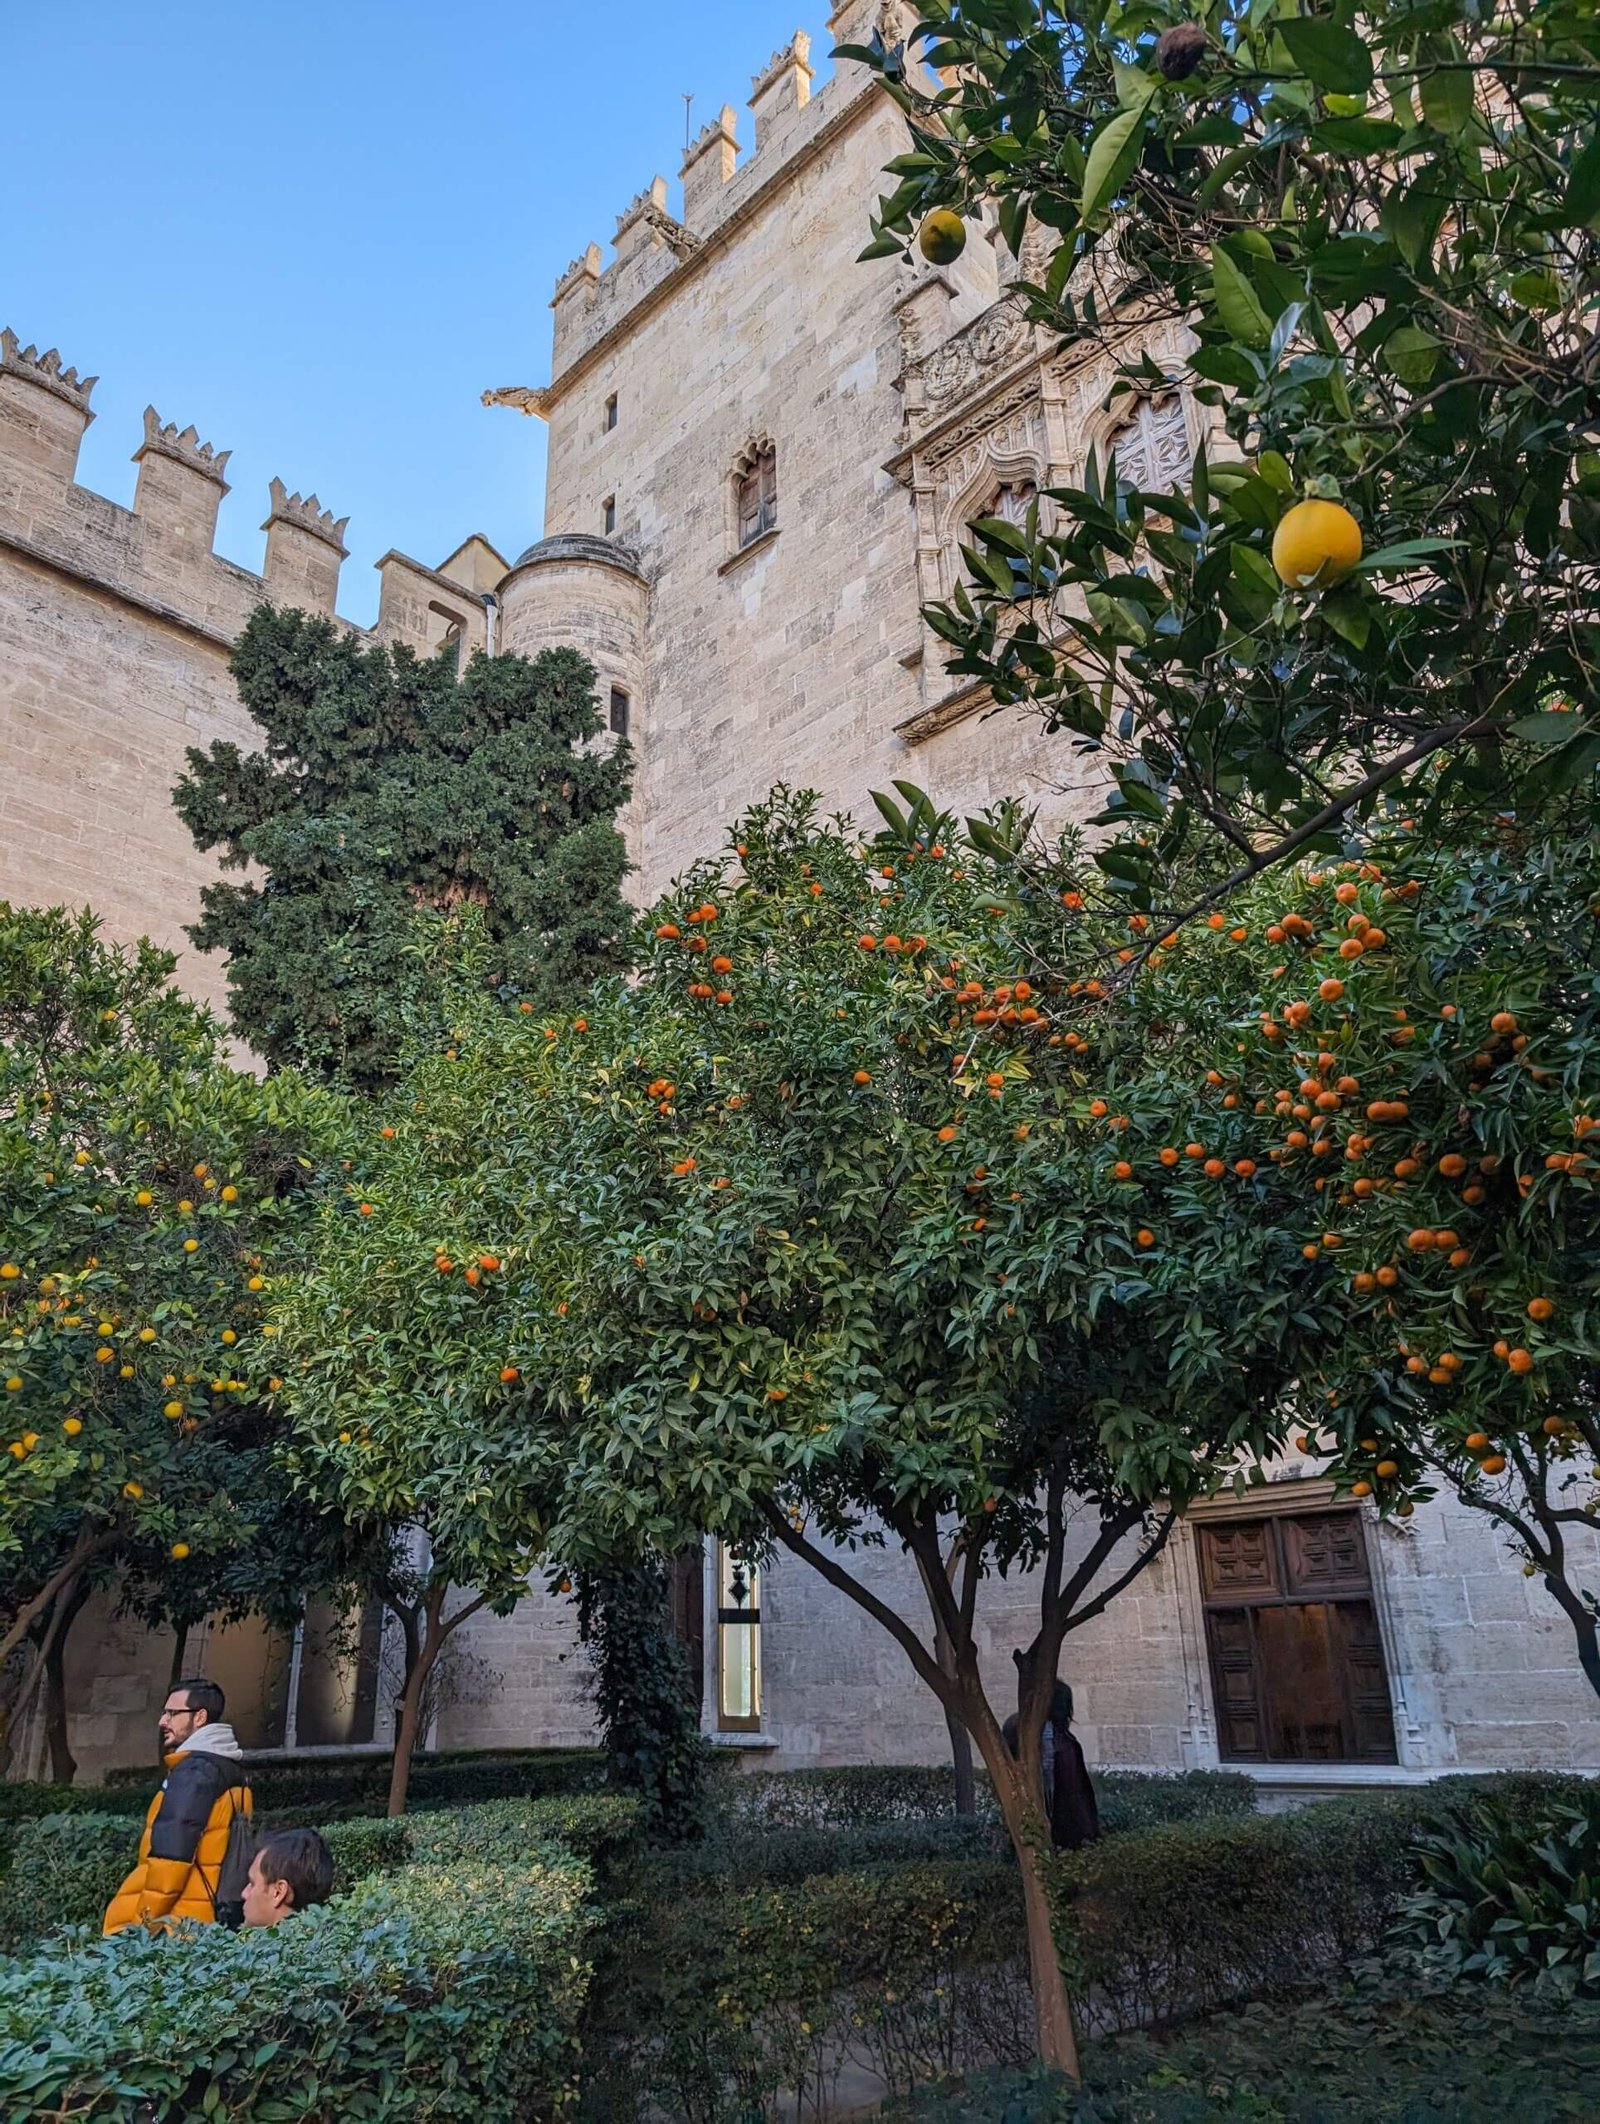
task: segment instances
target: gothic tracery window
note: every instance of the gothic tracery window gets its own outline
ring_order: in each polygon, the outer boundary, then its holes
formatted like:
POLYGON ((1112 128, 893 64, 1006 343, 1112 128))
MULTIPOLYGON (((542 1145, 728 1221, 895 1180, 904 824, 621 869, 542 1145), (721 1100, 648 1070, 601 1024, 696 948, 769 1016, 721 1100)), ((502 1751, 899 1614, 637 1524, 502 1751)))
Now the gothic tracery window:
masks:
POLYGON ((1032 480, 1025 477, 1003 483, 988 514, 1020 527, 1025 524, 1029 510, 1038 498, 1037 484, 1032 480))
POLYGON ((1119 481, 1143 491, 1160 491, 1185 478, 1190 471, 1191 453, 1184 401, 1176 391, 1158 397, 1141 399, 1111 435, 1101 456, 1104 465, 1114 453, 1119 481))

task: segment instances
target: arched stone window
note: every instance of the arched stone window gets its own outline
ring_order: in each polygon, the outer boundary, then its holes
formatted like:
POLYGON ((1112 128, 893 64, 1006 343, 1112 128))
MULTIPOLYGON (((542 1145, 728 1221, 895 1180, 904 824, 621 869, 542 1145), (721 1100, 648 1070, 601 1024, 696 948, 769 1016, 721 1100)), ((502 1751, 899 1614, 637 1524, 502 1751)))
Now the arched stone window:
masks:
POLYGON ((777 527, 777 456, 775 444, 767 437, 750 443, 736 461, 732 476, 734 547, 741 550, 777 527))

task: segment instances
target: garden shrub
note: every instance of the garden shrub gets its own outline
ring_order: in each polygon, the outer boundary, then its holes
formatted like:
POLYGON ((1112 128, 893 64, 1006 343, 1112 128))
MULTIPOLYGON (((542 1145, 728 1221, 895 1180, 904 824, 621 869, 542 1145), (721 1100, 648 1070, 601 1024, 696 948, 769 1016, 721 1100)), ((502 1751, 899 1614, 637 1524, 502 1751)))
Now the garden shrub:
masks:
POLYGON ((541 1846, 552 1844, 593 1862, 602 1872, 638 1836, 643 1813, 640 1802, 630 1795, 600 1793, 570 1798, 492 1800, 461 1808, 434 1811, 403 1819, 412 1859, 429 1864, 514 1863, 541 1846))
POLYGON ((11 1862, 0 1884, 0 1948, 13 1953, 69 1926, 92 1925, 97 1931, 109 1900, 135 1861, 139 1825, 122 1814, 55 1813, 14 1829, 11 1862))
POLYGON ((798 1827, 766 1829, 731 1824, 703 1841, 657 1861, 658 1872, 672 1883, 687 1886, 717 1882, 734 1890, 793 1884, 815 1876, 887 1865, 975 1858, 1003 1861, 1010 1858, 1009 1840, 997 1819, 948 1816, 871 1824, 851 1829, 798 1827))
MULTIPOLYGON (((718 1795, 719 1807, 728 1822, 769 1828, 854 1829, 954 1815, 955 1779, 949 1766, 870 1766, 751 1773, 730 1781, 718 1795)), ((1142 1828, 1155 1822, 1241 1815, 1255 1812, 1257 1796, 1254 1780, 1241 1771, 1197 1770, 1173 1774, 1110 1770, 1093 1772, 1103 1833, 1142 1828)), ((977 1797, 980 1818, 999 1819, 987 1781, 980 1776, 977 1797)))
POLYGON ((616 1915, 605 1980, 596 1986, 597 2016, 589 2031, 585 2115, 599 2120, 666 2114, 698 2124, 739 2124, 785 2089, 795 2092, 803 2115, 823 2112, 830 2083, 849 2056, 870 2063, 893 2088, 905 2089, 974 2057, 1027 2057, 1032 2045, 1032 2013, 1025 1972, 1018 1961, 1020 1906, 1014 1869, 983 1862, 868 1868, 750 1892, 660 1896, 646 1880, 630 1906, 616 1915))
POLYGON ((27 2124, 43 2115, 164 2124, 210 2115, 238 2124, 294 2118, 306 2124, 391 2124, 418 2118, 510 2124, 553 2114, 574 2083, 579 2014, 587 1984, 591 1875, 582 1863, 537 1861, 514 1866, 409 1867, 359 1883, 349 1895, 267 1931, 182 1930, 166 1937, 133 1932, 0 1969, 0 2124, 27 2124))
MULTIPOLYGON (((594 1749, 487 1752, 465 1751, 414 1758, 408 1802, 413 1809, 461 1805, 502 1797, 538 1797, 593 1791, 603 1787, 606 1767, 603 1756, 594 1749)), ((392 1765, 387 1754, 366 1757, 260 1762, 250 1766, 257 1809, 289 1820, 325 1822, 349 1814, 375 1814, 385 1807, 392 1765)), ((0 1786, 0 1819, 60 1810, 26 1796, 68 1793, 73 1807, 89 1796, 99 1795, 106 1811, 141 1813, 161 1780, 155 1769, 141 1768, 112 1771, 105 1787, 0 1786)))
POLYGON ((1172 2036, 1126 2035, 1086 2046, 1082 2094, 1037 2067, 984 2072, 955 2087, 928 2088, 886 2112, 898 2124, 1234 2124, 1544 2124, 1593 2117, 1600 2064, 1600 2004, 1531 1998, 1526 1992, 1419 1990, 1404 1973, 1382 1972, 1377 1982, 1366 1979, 1208 2019, 1172 2036))
MULTIPOLYGON (((326 1824, 321 1831, 335 1862, 335 1893, 339 1893, 358 1881, 405 1864, 411 1856, 408 1823, 404 1818, 372 1817, 352 1817, 326 1824)), ((274 1825, 264 1822, 266 1829, 274 1825)))
POLYGON ((1405 1902, 1394 1935, 1421 1950, 1427 1964, 1449 1979, 1478 1978, 1563 1995, 1600 1992, 1600 1795, 1590 1792, 1585 1805, 1549 1807, 1532 1823, 1496 1798, 1480 1800, 1446 1832, 1423 1837, 1416 1848, 1426 1886, 1405 1902))

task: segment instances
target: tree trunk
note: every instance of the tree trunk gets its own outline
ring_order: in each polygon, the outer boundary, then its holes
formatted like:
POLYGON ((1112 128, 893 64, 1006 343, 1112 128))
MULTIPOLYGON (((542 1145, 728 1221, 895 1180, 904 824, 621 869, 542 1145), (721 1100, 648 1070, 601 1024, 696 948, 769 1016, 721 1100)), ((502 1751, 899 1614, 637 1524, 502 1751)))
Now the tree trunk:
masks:
MULTIPOLYGON (((1070 1998, 1057 1949, 1044 1867, 1052 1845, 1038 1786, 1026 1763, 1011 1758, 985 1702, 971 1708, 966 1721, 982 1752, 1017 1860, 1022 1882, 1037 2051, 1041 2061, 1077 2084, 1081 2073, 1070 1998)), ((970 1682, 963 1694, 973 1694, 970 1682)))
POLYGON ((187 1648, 190 1626, 186 1623, 175 1626, 174 1646, 169 1671, 168 1695, 172 1693, 185 1677, 187 1648))
POLYGON ((387 1813, 392 1818, 405 1812, 412 1760, 420 1731, 423 1699, 428 1679, 448 1631, 438 1627, 443 1588, 436 1598, 431 1595, 427 1604, 427 1630, 419 1652, 405 1681, 395 1739, 387 1813))
MULTIPOLYGON (((947 1704, 944 1709, 951 1746, 955 1787, 955 1811, 958 1816, 973 1817, 976 1813, 976 1786, 971 1736, 958 1712, 947 1704)), ((940 1669, 954 1681, 956 1673, 955 1655, 948 1634, 941 1621, 935 1620, 935 1650, 940 1669)))
POLYGON ((70 1786, 74 1781, 78 1765, 70 1749, 64 1667, 65 1646, 71 1629, 89 1596, 89 1587, 80 1581, 64 1599, 64 1609, 59 1626, 45 1650, 46 1732, 53 1782, 70 1786))
POLYGON ((1595 1616, 1582 1599, 1561 1577, 1547 1570, 1542 1576, 1545 1588, 1567 1616, 1574 1632, 1580 1666, 1593 1691, 1600 1697, 1600 1635, 1595 1616))

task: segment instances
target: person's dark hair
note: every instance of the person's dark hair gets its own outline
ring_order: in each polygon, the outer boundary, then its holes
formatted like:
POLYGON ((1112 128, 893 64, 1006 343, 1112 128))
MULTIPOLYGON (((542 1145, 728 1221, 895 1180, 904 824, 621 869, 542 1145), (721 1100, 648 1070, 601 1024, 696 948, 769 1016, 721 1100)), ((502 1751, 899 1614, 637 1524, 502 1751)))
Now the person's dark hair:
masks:
POLYGON ((221 1720, 225 1709, 225 1693, 215 1681, 201 1677, 182 1679, 174 1685, 173 1693, 183 1691, 187 1698, 187 1707, 191 1710, 204 1711, 212 1721, 221 1720))
POLYGON ((261 1877, 264 1882, 284 1881, 289 1887, 295 1912, 328 1901, 333 1886, 334 1860, 324 1840, 314 1829, 291 1829, 270 1834, 259 1847, 261 1877))
POLYGON ((1074 1710, 1072 1690, 1068 1684, 1058 1681, 1053 1688, 1048 1716, 1051 1722, 1065 1727, 1071 1724, 1074 1710))

